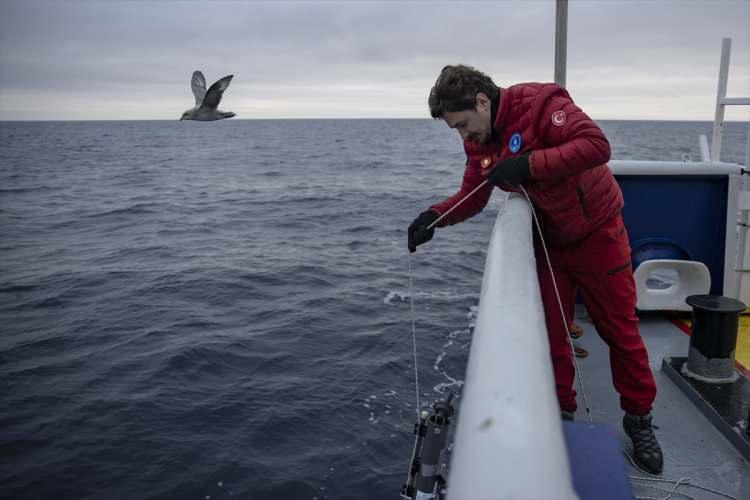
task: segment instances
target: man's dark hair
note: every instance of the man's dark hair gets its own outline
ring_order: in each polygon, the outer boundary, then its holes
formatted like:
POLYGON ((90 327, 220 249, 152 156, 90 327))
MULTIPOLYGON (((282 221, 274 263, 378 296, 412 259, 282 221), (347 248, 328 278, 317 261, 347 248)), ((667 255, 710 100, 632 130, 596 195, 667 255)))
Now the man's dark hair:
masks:
POLYGON ((489 99, 494 99, 499 89, 489 76, 469 66, 463 65, 449 65, 444 67, 431 90, 428 100, 431 116, 436 119, 442 118, 443 113, 475 109, 476 105, 475 96, 482 91, 489 99))

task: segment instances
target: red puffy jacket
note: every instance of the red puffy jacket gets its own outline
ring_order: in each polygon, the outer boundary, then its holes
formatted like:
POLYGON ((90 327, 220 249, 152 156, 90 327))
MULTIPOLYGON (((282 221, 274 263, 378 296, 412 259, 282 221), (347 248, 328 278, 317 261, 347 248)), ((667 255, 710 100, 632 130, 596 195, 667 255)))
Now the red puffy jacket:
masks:
MULTIPOLYGON (((492 167, 499 160, 530 152, 529 159, 531 178, 523 183, 536 210, 548 244, 561 247, 579 241, 621 210, 623 203, 622 193, 606 163, 610 157, 610 146, 602 131, 572 100, 566 90, 555 84, 527 83, 499 89, 499 106, 493 127, 500 142, 486 145, 464 141, 467 162, 461 187, 457 193, 430 208, 441 214, 445 212, 480 184, 484 180, 483 169, 492 167)), ((440 222, 440 226, 458 223, 480 212, 486 205, 492 192, 492 186, 488 184, 466 200, 440 222)))

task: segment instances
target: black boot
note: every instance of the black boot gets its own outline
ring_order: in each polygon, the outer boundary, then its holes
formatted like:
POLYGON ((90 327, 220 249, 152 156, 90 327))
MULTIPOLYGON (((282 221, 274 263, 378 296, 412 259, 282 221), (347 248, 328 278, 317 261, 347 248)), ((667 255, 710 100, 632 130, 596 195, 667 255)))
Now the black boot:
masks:
POLYGON ((650 414, 643 416, 634 416, 626 413, 623 419, 623 428, 632 441, 634 450, 634 458, 639 467, 652 474, 661 474, 663 467, 663 455, 659 444, 654 433, 651 422, 652 418, 650 414))
POLYGON ((566 410, 561 410, 561 417, 563 421, 574 421, 575 419, 575 412, 565 411, 566 410))

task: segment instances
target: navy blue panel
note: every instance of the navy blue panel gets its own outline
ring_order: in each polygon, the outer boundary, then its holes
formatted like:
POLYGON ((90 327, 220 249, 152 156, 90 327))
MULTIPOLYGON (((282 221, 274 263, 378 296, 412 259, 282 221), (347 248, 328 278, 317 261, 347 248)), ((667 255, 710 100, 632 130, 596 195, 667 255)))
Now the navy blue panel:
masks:
POLYGON ((711 275, 711 294, 724 294, 723 286, 728 176, 649 176, 628 175, 616 177, 624 194, 625 205, 623 214, 632 247, 647 238, 667 238, 685 250, 693 260, 702 262, 709 268, 711 275))
POLYGON ((575 490, 581 500, 633 500, 633 495, 628 476, 628 470, 625 464, 617 434, 610 425, 573 422, 565 421, 563 427, 575 490))

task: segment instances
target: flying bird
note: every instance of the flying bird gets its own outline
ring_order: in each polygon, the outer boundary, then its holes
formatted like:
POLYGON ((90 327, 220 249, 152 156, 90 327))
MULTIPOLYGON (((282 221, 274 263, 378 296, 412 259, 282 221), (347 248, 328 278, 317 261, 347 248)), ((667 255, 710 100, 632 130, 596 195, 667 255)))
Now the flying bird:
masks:
POLYGON ((180 121, 185 120, 211 121, 234 117, 236 113, 220 111, 217 108, 222 98, 223 93, 228 87, 234 75, 226 76, 217 81, 206 91, 206 83, 205 78, 201 71, 195 71, 192 76, 191 81, 191 88, 195 98, 196 105, 182 114, 180 121))

